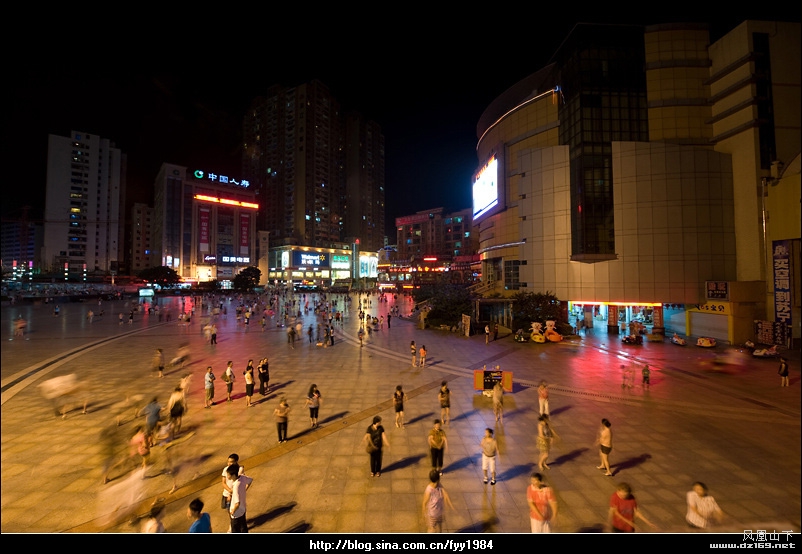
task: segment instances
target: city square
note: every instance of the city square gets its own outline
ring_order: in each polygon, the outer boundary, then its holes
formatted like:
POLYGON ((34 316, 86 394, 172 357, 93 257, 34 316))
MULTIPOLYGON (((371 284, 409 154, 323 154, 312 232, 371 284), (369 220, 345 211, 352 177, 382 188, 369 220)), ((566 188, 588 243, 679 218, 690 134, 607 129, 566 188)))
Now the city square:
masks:
MULTIPOLYGON (((607 532, 608 500, 620 481, 630 484, 642 510, 661 533, 687 533, 685 496, 695 481, 705 482, 727 517, 712 531, 800 531, 800 419, 799 352, 788 351, 792 386, 781 389, 776 360, 755 359, 733 347, 719 345, 715 351, 665 342, 623 346, 619 337, 597 328, 557 344, 515 343, 507 332, 485 345, 484 335, 467 337, 441 330, 421 330, 409 318, 393 318, 392 327, 371 333, 359 347, 356 294, 352 294, 344 324, 335 330, 335 346, 322 348, 302 334, 293 346, 273 318, 263 331, 253 321, 247 330, 233 319, 234 298, 221 297, 229 315, 218 320, 218 345, 205 344, 200 316, 185 326, 174 315, 192 305, 174 297, 158 298, 161 306, 174 312, 170 323, 142 311, 130 323, 117 321, 127 299, 102 302, 103 317, 86 319, 96 300, 63 304, 57 317, 45 302, 2 306, 2 531, 9 533, 139 533, 139 521, 156 501, 165 504, 164 523, 167 532, 186 532, 188 502, 201 497, 217 534, 227 530, 227 514, 220 509, 221 473, 229 453, 237 453, 253 485, 249 491, 247 517, 251 533, 417 533, 426 531, 420 505, 430 467, 426 436, 440 413, 436 392, 444 380, 452 392, 451 422, 444 427, 448 440, 442 482, 455 507, 446 513, 444 531, 452 533, 528 533, 530 523, 525 491, 537 463, 538 382, 549 384, 551 421, 561 440, 552 451, 544 479, 556 492, 559 510, 555 531, 563 533, 607 532), (100 432, 114 426, 125 443, 143 418, 134 413, 155 395, 163 405, 186 373, 192 373, 182 431, 168 450, 156 446, 143 480, 128 465, 110 472, 110 483, 103 484, 104 447, 100 432), (513 389, 505 395, 503 422, 496 423, 490 398, 474 387, 474 371, 497 366, 512 374, 513 389), (38 386, 50 379, 73 373, 81 386, 64 418, 58 417, 38 386), (391 447, 385 450, 381 477, 371 477, 362 438, 375 415, 380 415, 391 447), (253 408, 246 408, 242 373, 248 360, 270 358, 270 390, 266 397, 255 394, 253 408), (214 408, 203 410, 203 374, 209 364, 218 378, 230 359, 237 377, 231 403, 225 402, 225 386, 217 380, 214 408), (483 484, 479 442, 486 428, 494 428, 499 447, 497 484, 483 484), (596 437, 602 417, 613 423, 612 478, 600 471, 596 437), (187 342, 192 356, 184 369, 168 367, 162 380, 150 368, 153 351, 161 347, 168 361, 187 342), (292 408, 287 443, 277 442, 273 411, 283 397, 292 408), (312 382, 322 391, 319 427, 311 428, 303 400, 312 382), (407 392, 405 429, 395 427, 391 396, 398 384, 407 392), (426 368, 412 367, 408 350, 412 340, 428 349, 426 368), (650 389, 641 387, 640 369, 647 362, 652 369, 650 389), (622 387, 622 367, 634 370, 634 387, 622 387), (22 337, 14 336, 14 321, 22 317, 28 324, 22 337)), ((406 295, 381 303, 373 294, 367 312, 384 316, 397 304, 402 314, 409 314, 414 303, 406 295)), ((318 322, 314 312, 301 317, 304 329, 318 322)), ((342 310, 344 295, 334 295, 342 310)))

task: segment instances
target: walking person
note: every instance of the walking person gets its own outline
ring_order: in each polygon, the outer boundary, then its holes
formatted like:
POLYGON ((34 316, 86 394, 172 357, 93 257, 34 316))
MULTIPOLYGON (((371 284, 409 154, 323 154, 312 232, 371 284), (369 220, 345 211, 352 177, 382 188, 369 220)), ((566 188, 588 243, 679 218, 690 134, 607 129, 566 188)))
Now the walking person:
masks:
POLYGON ((217 345, 217 328, 216 324, 212 324, 211 328, 210 343, 212 345, 217 345))
POLYGON ((789 369, 787 361, 784 357, 780 357, 780 363, 779 367, 778 372, 781 378, 781 387, 789 387, 789 369))
POLYGON ((385 430, 381 424, 382 418, 378 415, 373 418, 372 424, 367 429, 363 439, 366 449, 370 456, 370 463, 371 477, 378 477, 381 475, 383 447, 389 448, 390 444, 386 436, 385 430))
POLYGON ((547 383, 543 379, 538 386, 539 412, 542 415, 549 415, 549 392, 547 383))
POLYGON ((535 472, 530 475, 530 484, 527 488, 527 500, 530 511, 531 533, 551 533, 553 525, 557 516, 558 508, 557 501, 553 490, 544 483, 542 474, 535 472))
POLYGON ((446 381, 442 381, 438 394, 438 399, 441 410, 441 418, 440 418, 444 425, 448 424, 450 420, 450 394, 451 394, 446 381))
POLYGON ((610 468, 609 459, 609 455, 612 449, 612 440, 611 423, 605 417, 601 421, 601 425, 598 436, 597 441, 600 451, 600 460, 601 462, 597 469, 601 469, 606 470, 605 476, 614 476, 610 468))
POLYGON ((255 377, 254 373, 255 369, 251 358, 248 362, 244 372, 243 373, 245 381, 246 395, 246 407, 252 407, 252 402, 251 402, 254 390, 255 384, 255 377))
POLYGON ((278 443, 283 443, 287 441, 288 417, 290 411, 290 407, 286 399, 282 398, 278 406, 274 411, 274 416, 276 421, 278 438, 278 443))
POLYGON ((630 485, 626 483, 620 483, 610 499, 609 518, 613 532, 635 532, 636 525, 635 520, 639 519, 654 529, 656 526, 646 518, 638 508, 638 504, 632 493, 630 485))
POLYGON ((650 388, 650 377, 651 371, 647 363, 642 370, 642 386, 645 390, 650 388))
POLYGON ((498 323, 494 323, 493 332, 493 341, 497 341, 498 339, 499 327, 498 323))
POLYGON ((407 397, 406 393, 402 389, 402 385, 398 385, 392 396, 392 399, 395 411, 395 426, 398 428, 404 428, 404 402, 407 397))
POLYGON ((690 527, 697 529, 706 529, 710 524, 711 519, 719 523, 723 518, 724 514, 713 497, 709 495, 707 486, 701 482, 694 482, 691 490, 686 494, 687 508, 686 521, 690 527))
POLYGON ((364 337, 364 331, 361 325, 358 331, 358 335, 360 346, 361 347, 365 346, 364 345, 363 343, 364 337))
POLYGON ((269 365, 268 358, 263 358, 260 362, 257 368, 258 370, 258 375, 260 383, 260 392, 261 396, 266 396, 267 391, 269 391, 269 365))
POLYGON ((313 342, 313 326, 310 324, 307 331, 308 339, 310 346, 313 342))
POLYGON ((227 476, 232 482, 231 504, 229 510, 231 521, 231 533, 248 533, 246 514, 247 507, 246 502, 246 492, 252 484, 253 479, 240 472, 238 464, 235 463, 227 468, 227 476))
POLYGON ((216 378, 213 373, 212 366, 208 366, 207 371, 204 377, 205 406, 205 408, 211 408, 214 404, 214 382, 216 378))
POLYGON ((537 443, 537 447, 540 453, 538 464, 539 469, 541 470, 550 469, 546 462, 548 458, 553 441, 558 437, 550 423, 549 416, 544 414, 539 417, 537 443))
POLYGON ((496 463, 499 452, 497 442, 494 436, 494 431, 490 428, 486 428, 484 436, 480 443, 482 458, 483 484, 488 484, 488 476, 490 476, 490 485, 496 485, 496 463))
POLYGON ((155 373, 156 371, 159 378, 164 378, 164 370, 165 364, 163 352, 163 349, 157 348, 154 354, 152 361, 152 368, 155 373))
POLYGON ((306 405, 309 409, 310 419, 310 427, 314 428, 318 426, 318 416, 319 408, 322 402, 322 396, 316 384, 312 384, 309 389, 306 401, 306 405))
POLYGON ((492 390, 492 398, 494 415, 497 422, 503 423, 503 396, 504 392, 503 387, 500 380, 495 382, 495 384, 492 390))
POLYGON ((489 343, 490 329, 489 325, 486 324, 484 329, 485 333, 486 345, 489 343))
POLYGON ((428 442, 430 450, 432 469, 437 471, 441 476, 443 471, 444 461, 444 454, 447 448, 447 440, 445 432, 441 429, 441 421, 438 419, 434 419, 434 426, 430 431, 428 437, 428 442))
POLYGON ((226 384, 227 398, 227 402, 232 402, 231 394, 232 394, 235 377, 233 370, 233 361, 228 361, 226 370, 223 374, 222 379, 226 384))
POLYGON ((447 493, 440 483, 441 474, 434 469, 429 472, 429 478, 430 482, 427 486, 424 493, 422 504, 423 515, 427 525, 427 533, 437 533, 442 532, 445 515, 445 507, 448 506, 453 511, 454 507, 447 493))
POLYGON ((419 350, 419 365, 421 368, 425 367, 427 353, 425 345, 421 345, 420 349, 419 350))
POLYGON ((412 340, 410 345, 411 361, 412 367, 417 367, 416 358, 417 360, 417 348, 414 340, 412 340))
POLYGON ((178 386, 174 390, 169 398, 167 407, 169 415, 169 421, 172 426, 171 428, 170 439, 174 439, 180 432, 182 418, 187 410, 185 393, 182 387, 178 386))

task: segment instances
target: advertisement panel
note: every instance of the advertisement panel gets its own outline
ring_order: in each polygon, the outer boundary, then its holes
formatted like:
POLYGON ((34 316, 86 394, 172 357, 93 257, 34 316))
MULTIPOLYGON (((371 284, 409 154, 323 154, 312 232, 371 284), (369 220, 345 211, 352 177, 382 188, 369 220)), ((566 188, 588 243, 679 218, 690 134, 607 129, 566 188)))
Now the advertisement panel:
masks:
POLYGON ((378 278, 378 256, 359 255, 359 278, 378 278))
POLYGON ((240 256, 249 256, 250 236, 250 215, 245 213, 240 213, 240 256))
POLYGON ((210 220, 210 210, 206 208, 199 208, 199 252, 204 253, 209 252, 210 220))
POLYGON ((296 251, 292 251, 292 267, 314 267, 316 268, 329 267, 329 253, 296 251))
POLYGON ((784 323, 787 328, 792 328, 792 293, 791 286, 792 280, 790 260, 791 262, 791 241, 787 240, 782 240, 778 241, 773 241, 773 271, 774 305, 775 322, 784 323))

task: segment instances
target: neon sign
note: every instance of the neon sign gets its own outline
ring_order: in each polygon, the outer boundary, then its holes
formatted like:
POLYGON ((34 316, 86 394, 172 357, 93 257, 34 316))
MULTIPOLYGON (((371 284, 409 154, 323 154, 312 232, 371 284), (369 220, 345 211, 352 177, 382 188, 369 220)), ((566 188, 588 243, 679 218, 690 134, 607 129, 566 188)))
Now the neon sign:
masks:
POLYGON ((238 181, 235 179, 227 176, 209 172, 205 172, 201 170, 194 170, 192 174, 194 178, 201 180, 202 179, 207 179, 213 182, 224 184, 230 184, 247 188, 251 185, 248 180, 242 180, 238 181))
POLYGON ((194 195, 194 199, 201 201, 210 202, 234 206, 237 206, 243 208, 258 209, 259 205, 255 203, 234 200, 198 194, 199 195, 194 195))

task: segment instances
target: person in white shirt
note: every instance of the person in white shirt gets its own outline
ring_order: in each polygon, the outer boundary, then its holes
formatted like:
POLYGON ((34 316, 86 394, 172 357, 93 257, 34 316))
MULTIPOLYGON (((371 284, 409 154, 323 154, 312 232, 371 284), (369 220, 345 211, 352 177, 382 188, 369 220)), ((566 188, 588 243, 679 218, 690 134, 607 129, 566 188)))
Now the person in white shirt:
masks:
POLYGON ((231 519, 231 533, 248 533, 246 514, 246 492, 251 486, 253 479, 240 472, 239 465, 235 463, 227 468, 227 477, 233 482, 229 512, 231 519))
POLYGON ((692 487, 692 490, 687 493, 687 505, 688 509, 686 519, 688 525, 694 528, 704 529, 708 527, 711 519, 718 521, 722 519, 724 514, 713 497, 709 495, 707 486, 701 482, 695 482, 692 487))

